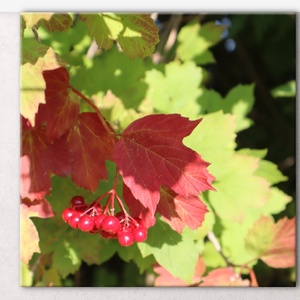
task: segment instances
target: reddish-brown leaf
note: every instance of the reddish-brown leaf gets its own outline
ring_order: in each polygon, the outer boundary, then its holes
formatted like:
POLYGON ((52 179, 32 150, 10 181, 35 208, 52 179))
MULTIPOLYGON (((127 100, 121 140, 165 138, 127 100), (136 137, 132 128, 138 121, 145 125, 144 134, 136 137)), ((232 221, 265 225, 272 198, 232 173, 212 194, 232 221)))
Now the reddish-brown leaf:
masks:
POLYGON ((251 230, 250 230, 246 239, 246 246, 248 250, 255 254, 267 264, 272 267, 277 268, 286 268, 295 266, 296 260, 296 232, 295 217, 291 219, 285 218, 281 219, 275 224, 272 217, 262 216, 256 223, 251 230))
POLYGON ((231 268, 220 268, 210 272, 207 276, 202 278, 203 282, 199 285, 202 286, 250 286, 250 281, 246 279, 247 280, 243 280, 239 274, 235 273, 235 271, 231 268))
POLYGON ((151 212, 149 209, 144 207, 132 194, 130 189, 124 184, 123 185, 123 196, 124 200, 128 207, 130 212, 131 217, 137 217, 142 219, 144 224, 146 228, 149 228, 155 225, 156 222, 155 213, 151 212))
POLYGON ((22 117, 22 134, 21 167, 21 180, 20 184, 21 194, 22 199, 27 197, 32 200, 37 199, 42 199, 49 191, 51 187, 50 173, 53 172, 61 176, 69 174, 71 170, 68 151, 65 141, 60 139, 56 140, 53 144, 49 144, 45 135, 45 130, 43 126, 39 127, 31 127, 29 123, 22 117))
POLYGON ((186 198, 192 195, 197 195, 202 191, 214 189, 211 184, 214 178, 207 170, 208 163, 202 159, 198 153, 183 145, 182 139, 190 134, 196 126, 200 123, 201 119, 192 121, 177 114, 163 115, 165 114, 159 114, 155 115, 150 115, 135 121, 129 125, 116 145, 115 150, 115 160, 125 184, 131 189, 133 196, 152 212, 154 212, 160 197, 160 186, 165 185, 186 198))
POLYGON ((51 141, 60 137, 65 133, 76 123, 80 110, 80 98, 71 90, 69 82, 70 78, 66 69, 64 67, 42 72, 46 85, 45 95, 46 103, 44 104, 40 104, 38 112, 36 116, 36 123, 39 125, 46 121, 46 132, 47 138, 51 141))
POLYGON ((105 128, 100 121, 96 113, 81 113, 78 118, 77 123, 69 132, 67 139, 68 144, 71 150, 72 168, 72 180, 79 186, 92 191, 96 190, 100 179, 107 179, 107 170, 105 164, 105 160, 113 160, 113 152, 115 140, 105 128))
POLYGON ((196 229, 201 225, 204 220, 205 213, 208 212, 205 204, 196 196, 189 196, 187 199, 166 187, 161 187, 161 197, 157 207, 157 212, 161 214, 164 220, 170 225, 172 229, 180 233, 181 233, 185 225, 192 229, 196 229))
POLYGON ((21 204, 20 211, 20 233, 21 261, 25 263, 26 264, 28 264, 34 252, 40 253, 39 242, 39 238, 38 233, 30 217, 36 215, 36 213, 33 213, 30 208, 25 205, 26 204, 21 204))
MULTIPOLYGON (((154 272, 158 274, 158 275, 155 280, 154 285, 155 286, 188 286, 188 284, 182 280, 178 278, 173 277, 165 268, 157 264, 153 268, 154 272)), ((192 280, 191 285, 198 285, 200 281, 202 276, 204 273, 206 268, 203 260, 200 256, 195 267, 195 272, 193 277, 192 280)))
POLYGON ((25 199, 22 199, 22 204, 25 204, 35 216, 37 216, 40 218, 49 218, 54 216, 54 213, 50 204, 45 198, 38 200, 31 201, 31 200, 27 198, 23 198, 25 199))
POLYGON ((29 120, 32 126, 35 126, 35 116, 41 103, 45 103, 45 81, 43 77, 42 72, 46 70, 52 70, 66 65, 53 50, 53 49, 39 43, 34 39, 23 39, 22 44, 22 63, 20 73, 21 92, 20 111, 23 116, 29 120))
POLYGON ((49 18, 41 18, 38 23, 38 26, 43 26, 50 32, 58 31, 62 32, 65 31, 65 32, 69 30, 71 25, 72 25, 73 21, 70 15, 68 14, 61 14, 55 13, 49 18))
POLYGON ((34 26, 38 28, 40 25, 44 26, 47 30, 51 32, 58 31, 68 31, 72 23, 72 19, 70 15, 69 14, 47 13, 22 13, 23 20, 24 20, 27 28, 31 28, 34 26))

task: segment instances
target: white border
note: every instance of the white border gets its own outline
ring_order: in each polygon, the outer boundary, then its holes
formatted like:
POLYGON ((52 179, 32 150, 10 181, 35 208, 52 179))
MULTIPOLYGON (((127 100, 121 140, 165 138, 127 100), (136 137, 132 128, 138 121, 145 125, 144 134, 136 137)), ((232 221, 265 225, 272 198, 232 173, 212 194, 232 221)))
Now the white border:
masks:
POLYGON ((249 1, 231 0, 183 0, 185 1, 172 0, 172 2, 160 0, 143 1, 133 0, 124 1, 122 0, 97 1, 93 0, 75 1, 70 2, 68 1, 55 0, 47 1, 33 0, 29 1, 15 0, 5 1, 5 6, 1 6, 7 12, 34 11, 70 11, 70 6, 73 11, 108 11, 112 10, 123 11, 152 11, 179 12, 177 11, 192 12, 196 11, 205 12, 224 12, 228 11, 232 12, 251 11, 270 11, 274 12, 293 11, 299 11, 299 0, 288 0, 280 1, 276 0, 270 1, 253 0, 249 1))
MULTIPOLYGON (((20 147, 19 138, 19 67, 20 63, 19 54, 19 11, 70 11, 70 5, 60 0, 46 1, 41 8, 41 1, 36 1, 16 3, 12 1, 6 2, 5 10, 18 13, 0 13, 0 104, 0 136, 1 140, 0 153, 0 227, 1 231, 0 238, 0 299, 65 299, 69 297, 73 299, 86 299, 97 298, 110 300, 121 299, 202 299, 262 299, 266 300, 283 299, 296 299, 296 295, 299 294, 299 288, 260 288, 256 289, 246 288, 137 288, 21 288, 19 278, 19 151, 20 147)), ((241 8, 239 1, 201 1, 201 9, 199 3, 195 6, 195 1, 183 0, 179 5, 161 1, 151 1, 151 5, 142 1, 143 6, 139 7, 136 2, 126 1, 126 8, 125 3, 112 0, 95 7, 95 1, 84 0, 86 1, 72 2, 72 11, 93 11, 97 10, 108 11, 114 10, 123 11, 159 11, 174 12, 178 11, 191 12, 253 12, 257 11, 288 12, 299 12, 299 0, 294 1, 286 0, 282 2, 250 1, 241 8)), ((299 38, 299 13, 298 15, 298 42, 299 38)), ((297 273, 299 283, 299 267, 297 273)), ((299 229, 299 216, 297 223, 299 229)), ((299 46, 296 53, 299 54, 299 46)), ((299 96, 299 85, 297 91, 299 96)))

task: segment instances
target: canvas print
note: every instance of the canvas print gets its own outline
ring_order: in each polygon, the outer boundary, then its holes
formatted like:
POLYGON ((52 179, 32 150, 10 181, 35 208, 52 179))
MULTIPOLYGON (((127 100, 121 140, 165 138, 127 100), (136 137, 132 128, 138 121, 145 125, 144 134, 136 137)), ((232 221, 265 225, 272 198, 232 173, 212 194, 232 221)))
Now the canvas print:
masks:
POLYGON ((20 15, 21 37, 20 105, 21 131, 20 186, 20 285, 26 287, 208 287, 255 287, 296 286, 295 120, 296 52, 296 14, 237 14, 104 12, 94 13, 25 12, 20 15))

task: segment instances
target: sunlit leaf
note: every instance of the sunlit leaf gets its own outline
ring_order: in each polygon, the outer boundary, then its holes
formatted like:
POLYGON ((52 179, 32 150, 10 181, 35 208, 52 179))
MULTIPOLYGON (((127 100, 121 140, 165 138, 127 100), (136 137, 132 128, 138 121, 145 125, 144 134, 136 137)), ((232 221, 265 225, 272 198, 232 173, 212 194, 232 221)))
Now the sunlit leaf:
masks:
POLYGON ((296 238, 295 234, 296 230, 295 217, 289 220, 286 216, 275 224, 271 217, 262 216, 249 232, 246 241, 246 246, 248 250, 254 253, 268 265, 275 268, 284 268, 293 267, 296 262, 296 238))

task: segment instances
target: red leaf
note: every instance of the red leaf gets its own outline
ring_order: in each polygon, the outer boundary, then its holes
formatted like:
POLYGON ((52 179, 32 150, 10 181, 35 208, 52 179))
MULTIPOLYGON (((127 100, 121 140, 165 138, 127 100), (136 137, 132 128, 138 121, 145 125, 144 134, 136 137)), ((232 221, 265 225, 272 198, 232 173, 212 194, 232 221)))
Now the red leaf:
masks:
MULTIPOLYGON (((154 272, 158 274, 158 278, 157 276, 154 283, 154 286, 188 286, 188 284, 180 279, 178 278, 173 277, 165 268, 157 264, 153 268, 154 272)), ((204 273, 206 268, 203 260, 200 256, 195 267, 195 272, 193 277, 192 280, 191 285, 196 285, 200 282, 201 278, 204 273)))
POLYGON ((220 268, 210 272, 206 277, 202 278, 203 282, 199 285, 202 286, 250 286, 250 281, 248 280, 243 280, 240 276, 239 274, 235 273, 233 269, 231 268, 220 268))
POLYGON ((130 211, 130 215, 133 217, 137 217, 142 219, 144 224, 146 228, 149 228, 155 225, 156 222, 155 213, 152 213, 149 209, 144 207, 132 194, 130 189, 124 184, 123 185, 123 196, 124 200, 128 207, 130 211))
POLYGON ((186 198, 192 195, 197 195, 202 191, 215 189, 210 185, 214 178, 206 169, 209 164, 202 159, 196 152, 183 145, 182 140, 184 137, 189 135, 202 119, 191 121, 177 114, 166 115, 160 114, 155 115, 150 115, 135 121, 129 125, 116 145, 115 150, 115 160, 125 184, 131 189, 133 196, 152 212, 155 212, 160 196, 160 186, 165 185, 186 198))
POLYGON ((161 214, 164 220, 170 225, 172 229, 180 233, 181 233, 185 225, 192 229, 196 229, 201 225, 204 220, 205 213, 208 212, 205 204, 196 196, 190 196, 187 198, 182 197, 184 196, 179 195, 166 187, 162 187, 161 190, 161 197, 157 207, 157 212, 161 214))
POLYGON ((65 133, 76 123, 80 110, 80 98, 71 90, 69 82, 69 75, 66 69, 64 67, 43 72, 43 76, 46 83, 46 88, 45 92, 46 104, 40 104, 38 112, 36 116, 36 123, 39 124, 46 122, 46 132, 47 138, 51 141, 62 136, 65 133))
POLYGON ((286 268, 295 266, 296 260, 296 226, 295 222, 296 218, 289 219, 286 217, 277 222, 274 226, 273 232, 274 236, 271 245, 270 243, 269 249, 265 251, 261 258, 265 263, 272 267, 277 268, 286 268))
POLYGON ((277 268, 287 268, 295 266, 296 260, 296 255, 295 251, 296 247, 296 232, 295 217, 291 219, 285 218, 281 219, 275 224, 272 217, 262 216, 255 224, 251 230, 250 230, 246 239, 246 245, 247 249, 255 254, 267 264, 272 267, 277 268))
POLYGON ((71 158, 73 162, 71 175, 74 182, 79 186, 92 191, 96 190, 100 179, 107 179, 107 170, 105 164, 105 160, 113 160, 113 152, 115 140, 105 129, 99 119, 96 113, 80 113, 77 124, 70 131, 67 138, 68 146, 72 149, 71 158))
POLYGON ((71 170, 69 160, 68 150, 64 141, 60 140, 56 140, 53 144, 49 144, 46 138, 44 127, 31 127, 22 116, 22 124, 24 124, 22 132, 22 143, 21 166, 21 197, 26 198, 27 197, 32 200, 37 199, 42 199, 49 191, 51 187, 50 173, 53 172, 60 175, 65 175, 69 174, 71 170))
POLYGON ((54 216, 54 213, 50 204, 45 198, 44 198, 40 200, 29 201, 31 200, 27 198, 23 198, 25 199, 22 199, 22 204, 25 204, 34 215, 34 216, 38 216, 40 218, 49 218, 54 216))

